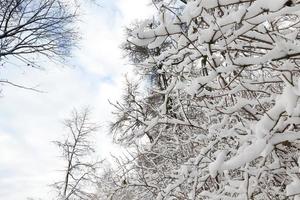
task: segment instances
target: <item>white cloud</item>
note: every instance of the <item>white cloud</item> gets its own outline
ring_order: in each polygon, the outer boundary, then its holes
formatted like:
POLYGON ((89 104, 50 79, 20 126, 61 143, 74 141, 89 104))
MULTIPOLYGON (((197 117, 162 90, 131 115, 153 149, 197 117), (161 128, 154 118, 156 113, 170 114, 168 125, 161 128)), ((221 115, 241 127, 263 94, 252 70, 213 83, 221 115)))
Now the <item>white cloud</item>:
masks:
POLYGON ((117 0, 108 2, 117 2, 109 7, 105 7, 106 3, 104 2, 104 7, 96 9, 89 7, 90 3, 85 6, 89 8, 87 14, 83 19, 82 30, 85 32, 82 44, 83 47, 77 53, 79 61, 89 70, 93 73, 96 73, 102 76, 120 75, 129 71, 124 64, 124 60, 122 60, 122 53, 119 47, 124 40, 124 28, 136 19, 142 19, 151 16, 154 9, 147 5, 149 1, 147 0, 117 0))

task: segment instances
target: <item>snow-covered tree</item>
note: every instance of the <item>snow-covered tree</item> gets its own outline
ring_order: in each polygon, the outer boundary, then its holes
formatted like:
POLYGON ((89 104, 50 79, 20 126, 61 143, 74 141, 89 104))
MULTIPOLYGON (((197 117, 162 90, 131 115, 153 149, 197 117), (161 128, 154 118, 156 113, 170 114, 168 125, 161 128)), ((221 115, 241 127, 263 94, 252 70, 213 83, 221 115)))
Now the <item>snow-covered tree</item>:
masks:
MULTIPOLYGON (((116 108, 116 120, 112 127, 115 141, 130 148, 132 158, 119 165, 123 170, 114 172, 120 177, 126 177, 126 184, 114 189, 130 192, 132 199, 300 199, 300 158, 299 150, 300 132, 300 47, 300 2, 288 0, 208 0, 170 1, 153 1, 158 9, 157 26, 153 27, 145 23, 132 31, 128 40, 135 45, 154 49, 168 43, 168 48, 156 56, 152 56, 139 63, 137 72, 156 70, 158 81, 150 83, 147 92, 139 93, 135 84, 128 84, 124 102, 114 104, 116 108)), ((119 197, 111 195, 111 199, 123 199, 119 197)))

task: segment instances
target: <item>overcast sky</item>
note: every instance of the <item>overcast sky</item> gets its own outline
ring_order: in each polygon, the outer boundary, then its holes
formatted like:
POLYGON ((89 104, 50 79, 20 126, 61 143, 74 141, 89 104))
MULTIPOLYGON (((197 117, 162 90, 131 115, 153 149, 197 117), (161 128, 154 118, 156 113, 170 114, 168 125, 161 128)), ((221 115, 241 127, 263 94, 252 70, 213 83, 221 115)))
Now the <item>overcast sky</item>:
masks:
POLYGON ((80 26, 82 34, 81 48, 76 50, 69 66, 64 67, 51 63, 41 63, 47 70, 27 69, 18 65, 2 69, 1 76, 18 83, 30 86, 39 84, 39 88, 47 93, 37 93, 6 86, 3 89, 0 103, 0 199, 11 200, 24 200, 29 197, 48 199, 51 191, 47 185, 61 178, 58 170, 62 168, 62 164, 59 158, 59 150, 50 142, 62 137, 63 130, 61 121, 68 116, 73 107, 78 108, 83 106, 90 105, 93 111, 93 119, 100 122, 103 126, 98 135, 96 143, 99 154, 103 157, 107 157, 111 153, 118 153, 118 148, 111 144, 111 139, 107 136, 106 123, 110 118, 111 108, 108 103, 107 99, 117 100, 124 86, 123 74, 130 72, 130 66, 126 65, 126 61, 122 60, 122 55, 119 46, 123 38, 123 27, 136 18, 143 18, 151 15, 151 8, 147 6, 148 0, 98 0, 100 5, 86 4, 82 7, 85 15, 81 17, 81 22, 80 26))

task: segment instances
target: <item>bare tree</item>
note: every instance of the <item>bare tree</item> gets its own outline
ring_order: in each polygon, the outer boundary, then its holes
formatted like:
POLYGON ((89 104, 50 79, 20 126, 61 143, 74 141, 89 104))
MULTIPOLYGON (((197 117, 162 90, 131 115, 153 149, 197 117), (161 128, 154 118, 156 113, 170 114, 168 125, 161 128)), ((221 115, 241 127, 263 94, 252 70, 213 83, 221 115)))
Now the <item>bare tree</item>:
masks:
MULTIPOLYGON (((65 57, 70 56, 70 51, 77 41, 78 35, 74 27, 74 23, 76 20, 76 8, 72 9, 70 5, 60 0, 2 0, 0 3, 0 65, 5 66, 8 64, 19 64, 36 68, 41 68, 37 60, 50 59, 53 61, 63 61, 65 57)), ((9 81, 4 78, 0 78, 0 83, 19 87, 27 89, 32 89, 14 83, 9 81)))
POLYGON ((91 122, 89 118, 89 109, 85 109, 79 112, 74 110, 70 119, 65 120, 64 124, 68 131, 67 138, 63 141, 55 141, 55 143, 62 151, 63 157, 66 163, 65 176, 64 180, 58 182, 54 184, 55 188, 58 190, 58 194, 59 198, 65 200, 82 199, 87 200, 91 199, 95 199, 95 195, 93 190, 97 183, 97 170, 102 161, 93 161, 92 155, 95 151, 91 142, 90 143, 90 138, 92 134, 96 132, 98 128, 97 124, 91 122))
POLYGON ((34 54, 41 54, 51 58, 55 56, 63 57, 69 55, 70 49, 74 43, 76 38, 76 33, 72 25, 76 17, 76 13, 70 11, 70 8, 66 4, 59 0, 5 0, 0 2, 0 59, 3 60, 11 56, 12 56, 28 64, 32 64, 28 57, 34 54))

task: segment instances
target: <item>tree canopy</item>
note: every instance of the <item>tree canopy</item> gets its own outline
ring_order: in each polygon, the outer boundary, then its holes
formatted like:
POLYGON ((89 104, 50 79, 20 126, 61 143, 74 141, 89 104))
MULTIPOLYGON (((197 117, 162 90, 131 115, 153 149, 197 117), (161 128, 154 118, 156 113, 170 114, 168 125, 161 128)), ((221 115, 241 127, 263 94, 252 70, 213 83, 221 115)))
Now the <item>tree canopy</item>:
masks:
POLYGON ((20 60, 30 64, 28 56, 35 54, 40 54, 51 58, 57 56, 62 57, 70 55, 70 49, 74 44, 76 37, 76 33, 72 26, 72 24, 75 19, 75 12, 72 12, 70 6, 69 7, 63 2, 59 0, 7 0, 1 1, 0 12, 0 57, 2 61, 11 56, 13 56, 20 60))
POLYGON ((299 15, 300 5, 299 1, 281 0, 213 0, 173 1, 152 1, 158 9, 154 20, 146 20, 130 31, 128 41, 136 46, 151 50, 164 47, 163 51, 139 60, 136 68, 141 77, 150 72, 155 75, 155 81, 148 83, 148 88, 139 93, 137 83, 128 83, 124 100, 114 104, 116 120, 112 124, 112 132, 116 142, 129 148, 130 153, 128 157, 122 160, 118 160, 119 164, 117 169, 107 174, 104 178, 110 184, 103 184, 99 190, 111 199, 257 199, 300 199, 299 158, 300 123, 299 84, 300 60, 299 37, 300 19, 299 15))
MULTIPOLYGON (((0 3, 0 64, 2 68, 8 65, 22 65, 23 67, 46 68, 40 65, 41 61, 63 61, 71 55, 71 49, 76 45, 78 38, 78 33, 75 28, 75 22, 77 19, 76 8, 72 6, 65 1, 59 0, 2 0, 0 3)), ((8 77, 1 77, 0 83, 8 84, 27 89, 38 90, 26 87, 21 84, 17 84, 6 79, 8 77)))

